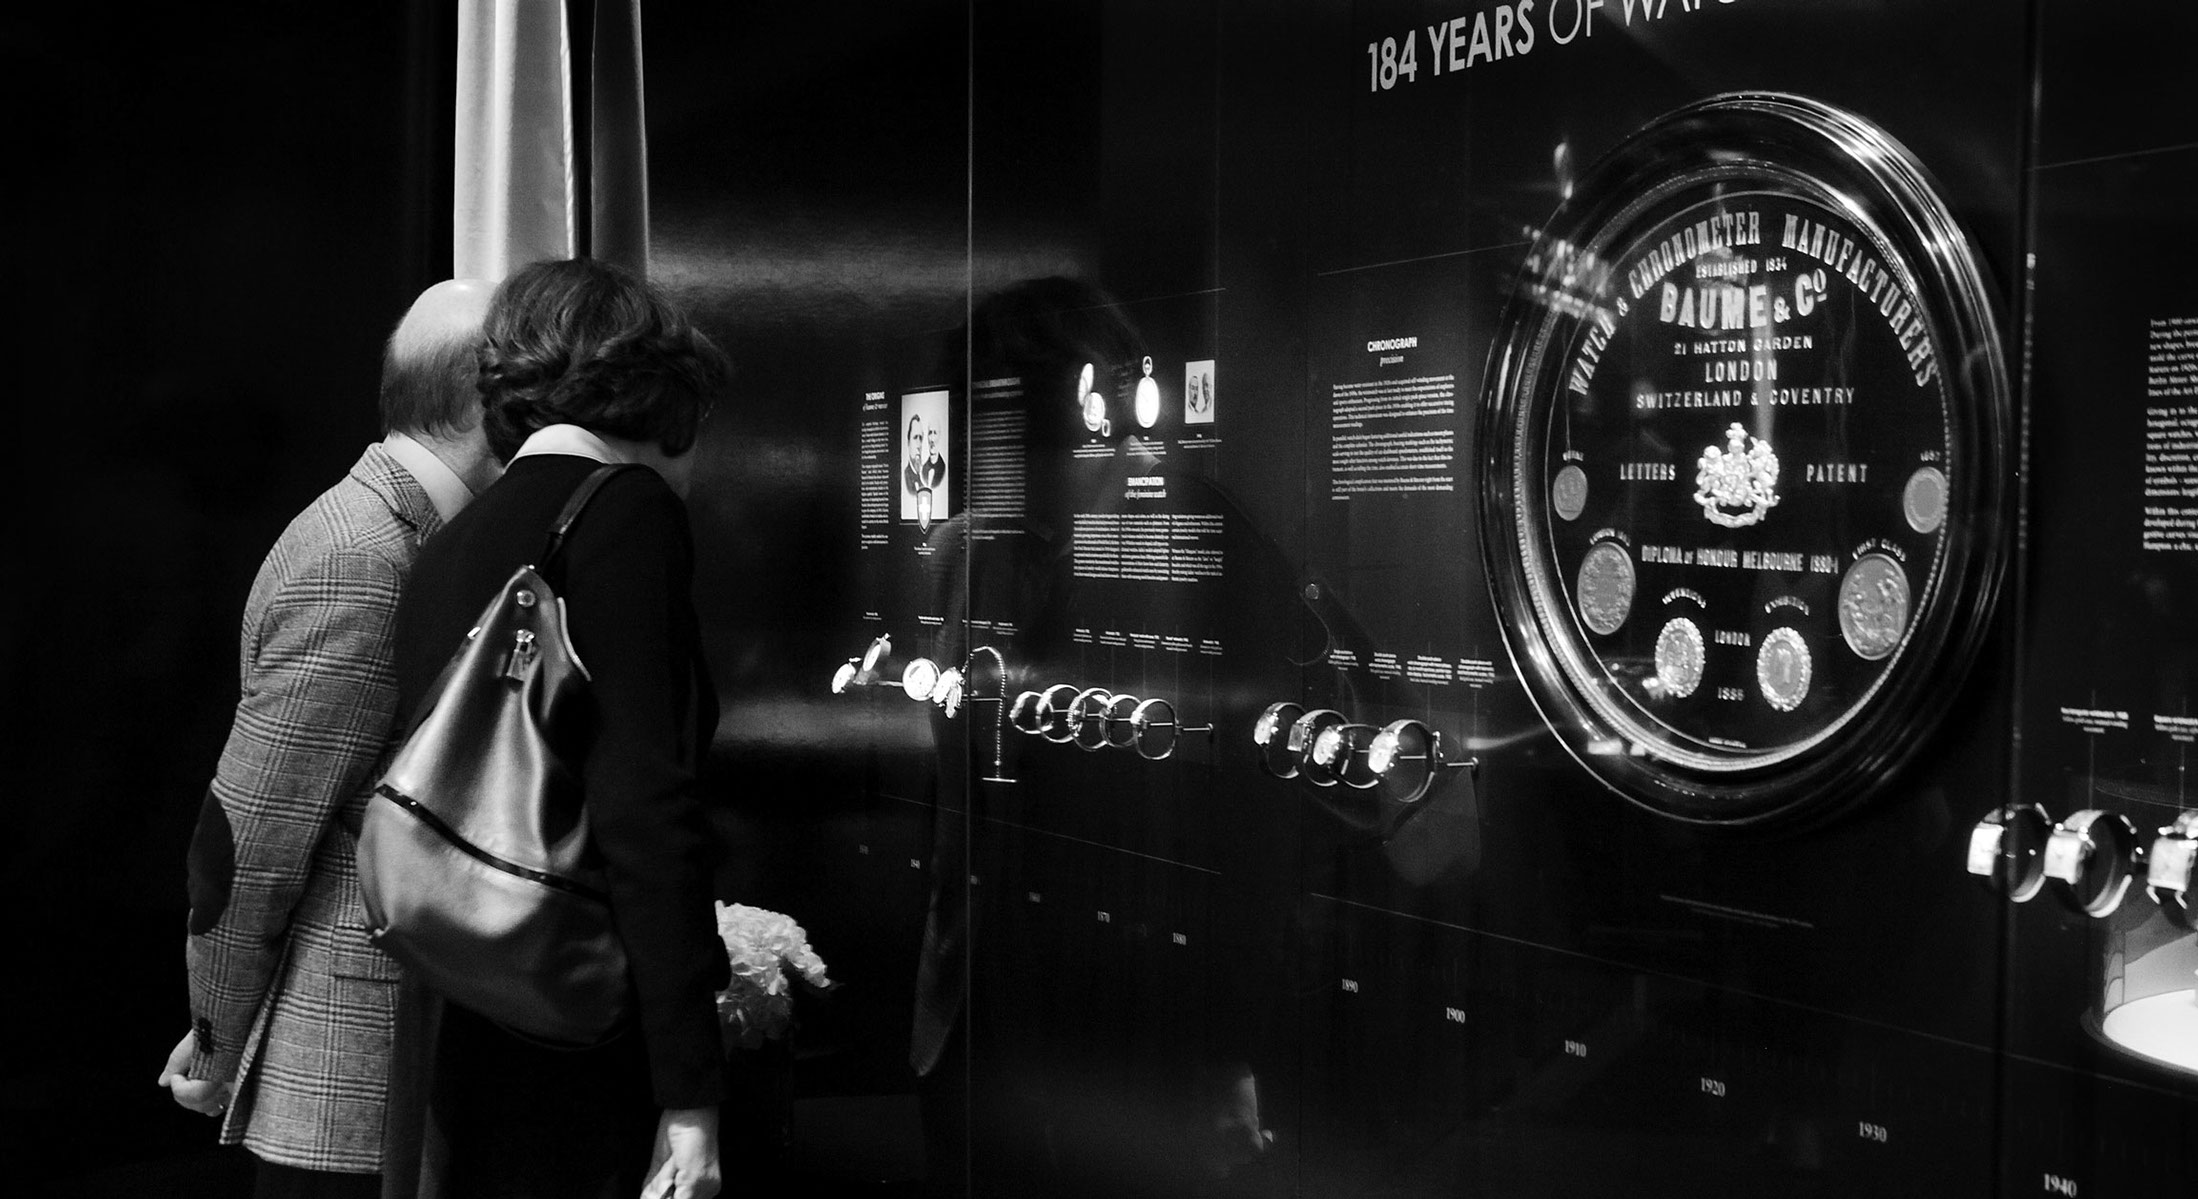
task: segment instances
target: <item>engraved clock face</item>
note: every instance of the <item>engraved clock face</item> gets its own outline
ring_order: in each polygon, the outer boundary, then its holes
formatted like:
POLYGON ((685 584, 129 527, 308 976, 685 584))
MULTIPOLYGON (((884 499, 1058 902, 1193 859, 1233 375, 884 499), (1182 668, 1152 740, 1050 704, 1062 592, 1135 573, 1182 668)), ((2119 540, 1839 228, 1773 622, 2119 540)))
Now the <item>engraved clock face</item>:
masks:
POLYGON ((1907 753, 1923 723, 1924 677, 1966 661, 1994 590, 2004 544, 2007 390, 1980 276, 1951 220, 1899 146, 1860 119, 1792 96, 1740 96, 1700 104, 1647 127, 1588 178, 1536 247, 1497 342, 1483 424, 1484 542, 1507 635, 1538 706, 1585 766, 1626 794, 1672 816, 1719 823, 1755 821, 1852 794, 1907 753))
POLYGON ((1596 296, 1599 311, 1558 348, 1559 387, 1539 426, 1524 424, 1513 434, 1551 493, 1523 525, 1559 585, 1538 597, 1552 620, 1578 624, 1582 667, 1623 716, 1672 749, 1760 756, 1808 743, 1846 720, 1896 665, 1911 631, 1912 595, 1935 591, 1947 531, 1943 521, 1919 532, 1904 500, 1919 474, 1951 480, 1953 402, 1905 273, 1867 228, 1798 187, 1737 185, 1686 197, 1612 247, 1610 285, 1596 296))

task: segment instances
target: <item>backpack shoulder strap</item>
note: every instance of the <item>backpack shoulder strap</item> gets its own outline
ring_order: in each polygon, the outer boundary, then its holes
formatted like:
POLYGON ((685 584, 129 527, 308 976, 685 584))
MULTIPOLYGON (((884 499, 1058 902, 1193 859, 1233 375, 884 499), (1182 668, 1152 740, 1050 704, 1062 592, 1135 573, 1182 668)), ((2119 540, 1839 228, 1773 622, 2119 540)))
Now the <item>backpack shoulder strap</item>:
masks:
POLYGON ((635 464, 606 464, 592 471, 575 490, 562 509, 547 537, 542 553, 536 558, 538 570, 547 571, 551 563, 561 553, 566 536, 596 493, 615 475, 623 471, 638 468, 635 464))

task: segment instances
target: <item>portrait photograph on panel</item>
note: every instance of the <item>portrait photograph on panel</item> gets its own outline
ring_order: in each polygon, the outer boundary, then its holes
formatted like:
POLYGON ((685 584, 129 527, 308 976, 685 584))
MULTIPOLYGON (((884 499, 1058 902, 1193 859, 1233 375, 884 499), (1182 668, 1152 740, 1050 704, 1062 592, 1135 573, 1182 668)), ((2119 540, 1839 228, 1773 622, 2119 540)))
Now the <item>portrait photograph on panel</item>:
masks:
POLYGON ((1215 422, 1214 360, 1189 361, 1185 367, 1184 402, 1184 424, 1210 424, 1215 422))
POLYGON ((925 525, 950 515, 948 498, 949 462, 952 444, 947 390, 935 390, 904 394, 900 418, 901 433, 899 483, 900 519, 925 525))

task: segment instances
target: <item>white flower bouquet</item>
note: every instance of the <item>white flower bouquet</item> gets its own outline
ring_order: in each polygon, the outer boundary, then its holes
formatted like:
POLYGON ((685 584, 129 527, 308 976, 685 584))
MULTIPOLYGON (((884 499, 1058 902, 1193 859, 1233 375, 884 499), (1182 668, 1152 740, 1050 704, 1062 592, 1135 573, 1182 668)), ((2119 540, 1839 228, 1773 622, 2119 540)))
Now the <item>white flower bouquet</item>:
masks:
POLYGON ((789 916, 761 908, 716 902, 717 932, 726 946, 733 982, 717 996, 717 1007, 728 1045, 753 1050, 772 1040, 783 1040, 792 1027, 794 981, 798 980, 822 992, 831 989, 824 960, 807 943, 805 930, 789 916))

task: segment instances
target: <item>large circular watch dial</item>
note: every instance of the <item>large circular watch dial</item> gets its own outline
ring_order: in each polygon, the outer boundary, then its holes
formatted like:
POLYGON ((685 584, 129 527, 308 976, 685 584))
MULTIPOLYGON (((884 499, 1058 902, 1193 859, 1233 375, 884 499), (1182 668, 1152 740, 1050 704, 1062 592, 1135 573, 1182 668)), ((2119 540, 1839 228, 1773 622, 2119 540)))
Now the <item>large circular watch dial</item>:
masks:
POLYGON ((1916 165, 1887 135, 1851 115, 1791 96, 1743 95, 1707 101, 1650 124, 1592 173, 1535 247, 1493 353, 1482 435, 1484 545, 1511 649, 1543 715, 1586 767, 1631 797, 1681 819, 1751 823, 1852 796, 1911 752, 1931 713, 1925 679, 1941 689, 1973 653, 2005 551, 2008 390, 1980 274, 1959 232, 1916 165))

